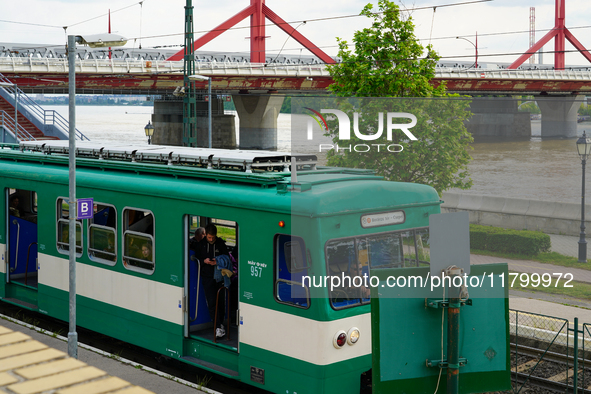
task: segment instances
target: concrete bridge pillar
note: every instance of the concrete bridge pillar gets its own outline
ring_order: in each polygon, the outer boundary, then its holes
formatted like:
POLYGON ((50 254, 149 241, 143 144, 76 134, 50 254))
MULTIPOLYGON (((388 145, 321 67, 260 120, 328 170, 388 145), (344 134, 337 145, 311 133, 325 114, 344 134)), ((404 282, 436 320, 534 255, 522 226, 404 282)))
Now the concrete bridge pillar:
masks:
MULTIPOLYGON (((152 116, 152 123, 155 129, 152 139, 152 143, 156 145, 164 145, 183 146, 183 100, 158 100, 154 102, 154 112, 152 116)), ((233 115, 225 115, 223 111, 223 102, 215 97, 212 106, 212 147, 222 149, 236 149, 235 119, 233 115)), ((207 102, 202 101, 197 103, 197 114, 196 135, 189 136, 189 145, 196 147, 208 147, 208 109, 207 102)))
POLYGON ((577 114, 580 106, 584 99, 584 96, 570 96, 561 96, 549 98, 546 96, 537 96, 536 101, 541 111, 542 116, 541 129, 541 138, 570 138, 577 137, 577 114))
POLYGON ((518 111, 517 100, 494 97, 490 98, 474 97, 470 104, 470 109, 473 115, 466 123, 467 130, 476 138, 529 138, 531 135, 530 114, 518 111))
POLYGON ((284 98, 283 96, 268 95, 264 96, 239 94, 241 95, 233 95, 233 99, 240 121, 240 136, 239 143, 240 149, 263 149, 273 150, 277 148, 277 120, 284 98))

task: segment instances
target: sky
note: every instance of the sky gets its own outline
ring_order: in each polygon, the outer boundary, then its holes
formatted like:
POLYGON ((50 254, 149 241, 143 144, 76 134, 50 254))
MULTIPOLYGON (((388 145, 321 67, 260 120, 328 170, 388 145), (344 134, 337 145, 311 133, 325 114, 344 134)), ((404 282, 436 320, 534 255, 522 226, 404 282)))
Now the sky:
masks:
MULTIPOLYGON (((0 42, 63 45, 67 38, 62 26, 68 26, 67 34, 94 34, 108 32, 108 14, 110 8, 112 31, 130 39, 127 48, 183 44, 184 15, 186 0, 146 0, 140 1, 118 0, 26 0, 26 6, 17 1, 3 1, 0 17, 0 42)), ((415 0, 411 2, 397 0, 402 8, 408 9, 416 27, 416 35, 424 45, 431 43, 444 61, 474 62, 475 45, 455 37, 462 36, 474 43, 478 33, 479 63, 512 62, 529 47, 530 6, 535 8, 536 41, 554 26, 554 0, 496 0, 477 3, 473 0, 415 0)), ((372 2, 377 10, 377 0, 328 0, 322 1, 304 0, 294 1, 266 0, 265 4, 332 57, 337 54, 336 36, 351 42, 354 31, 370 26, 368 19, 360 16, 319 21, 312 19, 357 15, 368 2, 372 2)), ((195 39, 251 4, 248 0, 193 1, 195 39)), ((587 0, 569 0, 566 4, 566 25, 584 46, 591 49, 591 3, 587 0)), ((249 17, 234 29, 219 36, 201 50, 227 52, 249 52, 249 17)), ((307 50, 276 27, 267 27, 267 51, 291 55, 308 54, 307 50)), ((584 65, 589 63, 578 53, 568 53, 566 59, 567 65, 584 65)), ((544 54, 544 64, 553 64, 553 54, 544 54)), ((553 50, 554 45, 552 40, 544 49, 553 50)), ((566 50, 573 50, 572 46, 567 41, 566 50)))

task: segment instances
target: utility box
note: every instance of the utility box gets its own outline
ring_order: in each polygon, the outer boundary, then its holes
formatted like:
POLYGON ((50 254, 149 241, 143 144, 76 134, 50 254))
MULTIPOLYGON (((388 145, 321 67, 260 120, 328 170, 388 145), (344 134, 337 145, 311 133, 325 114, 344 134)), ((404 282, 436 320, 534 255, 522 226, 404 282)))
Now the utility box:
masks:
MULTIPOLYGON (((379 285, 371 288, 372 342, 372 367, 373 393, 405 393, 420 394, 447 393, 446 345, 447 341, 447 307, 444 289, 439 281, 442 277, 432 277, 428 267, 412 268, 392 268, 371 270, 371 275, 379 278, 379 285)), ((471 265, 469 275, 463 276, 468 293, 461 299, 459 333, 459 393, 477 393, 507 390, 511 388, 510 371, 508 280, 508 264, 471 265)))

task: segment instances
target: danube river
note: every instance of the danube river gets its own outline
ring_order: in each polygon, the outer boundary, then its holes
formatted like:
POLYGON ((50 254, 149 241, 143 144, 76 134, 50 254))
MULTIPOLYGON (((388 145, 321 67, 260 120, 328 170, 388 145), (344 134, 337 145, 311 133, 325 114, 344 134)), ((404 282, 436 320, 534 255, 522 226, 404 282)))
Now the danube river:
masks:
MULTIPOLYGON (((469 169, 474 185, 470 190, 462 191, 464 193, 579 203, 581 192, 581 162, 576 153, 575 139, 551 140, 542 140, 538 137, 540 133, 540 120, 532 121, 532 139, 525 141, 476 142, 472 144, 472 160, 469 169)), ((97 142, 147 144, 143 128, 151 118, 153 107, 131 106, 77 106, 77 128, 92 140, 97 142)), ((290 115, 280 114, 278 121, 278 146, 280 150, 290 150, 290 115)), ((45 108, 58 110, 67 120, 68 106, 49 106, 45 108)), ((584 122, 578 125, 580 134, 584 129, 591 133, 591 123, 584 122)), ((587 177, 588 190, 591 189, 591 177, 587 177)))

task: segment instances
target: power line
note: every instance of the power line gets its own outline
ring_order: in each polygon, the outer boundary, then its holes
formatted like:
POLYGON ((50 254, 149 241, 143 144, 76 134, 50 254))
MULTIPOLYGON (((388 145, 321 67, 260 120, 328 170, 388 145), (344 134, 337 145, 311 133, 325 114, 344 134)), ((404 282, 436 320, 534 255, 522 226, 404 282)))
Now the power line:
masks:
MULTIPOLYGON (((108 15, 108 13, 107 13, 100 15, 86 20, 64 27, 71 27, 85 23, 108 15)), ((144 0, 141 1, 136 3, 135 3, 111 12, 111 14, 130 8, 134 6, 139 5, 141 6, 144 0)))
POLYGON ((61 29, 63 27, 61 26, 48 25, 32 23, 15 21, 5 20, 0 20, 0 22, 7 23, 25 25, 42 27, 57 28, 61 29))
MULTIPOLYGON (((438 8, 449 7, 494 1, 492 0, 475 0, 473 1, 469 1, 458 3, 449 3, 440 5, 420 7, 402 10, 405 12, 409 12, 419 10, 438 8)), ((302 20, 289 21, 285 24, 292 24, 312 22, 316 22, 360 17, 364 17, 364 15, 358 14, 353 14, 349 15, 345 15, 329 17, 317 18, 302 20)), ((243 27, 234 27, 226 29, 217 29, 197 31, 193 33, 205 33, 219 31, 251 29, 251 26, 245 26, 243 27)), ((160 38, 183 35, 185 33, 172 33, 168 34, 142 37, 146 39, 154 38, 160 38)), ((274 22, 265 24, 256 25, 253 27, 262 27, 275 26, 274 22)), ((374 12, 374 14, 379 14, 383 12, 374 12)), ((137 38, 131 38, 136 40, 137 38)))

